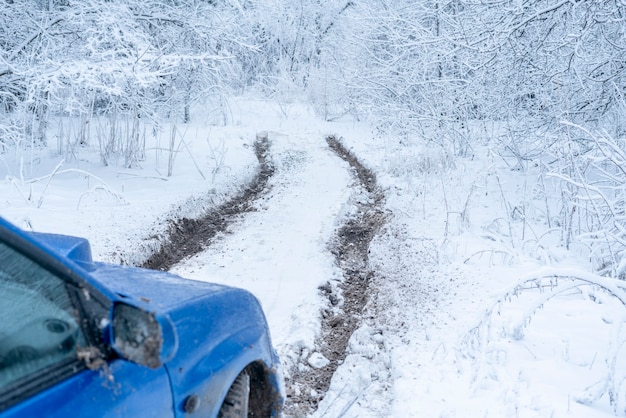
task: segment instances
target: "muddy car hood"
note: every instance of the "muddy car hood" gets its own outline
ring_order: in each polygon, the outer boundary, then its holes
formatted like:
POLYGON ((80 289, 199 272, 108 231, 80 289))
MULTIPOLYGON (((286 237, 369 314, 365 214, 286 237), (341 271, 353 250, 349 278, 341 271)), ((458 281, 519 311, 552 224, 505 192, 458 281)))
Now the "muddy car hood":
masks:
POLYGON ((176 307, 187 303, 194 299, 228 291, 229 287, 215 284, 185 279, 170 273, 139 268, 98 263, 92 263, 89 273, 94 279, 122 298, 128 298, 139 300, 160 310, 168 311, 176 307))
POLYGON ((30 236, 51 249, 62 257, 66 257, 84 269, 88 274, 105 288, 122 298, 132 298, 154 306, 158 309, 168 310, 185 302, 199 297, 222 292, 228 290, 228 287, 210 283, 190 280, 165 272, 126 266, 115 265, 93 261, 89 241, 83 238, 63 235, 33 232, 27 232, 26 235, 30 236))

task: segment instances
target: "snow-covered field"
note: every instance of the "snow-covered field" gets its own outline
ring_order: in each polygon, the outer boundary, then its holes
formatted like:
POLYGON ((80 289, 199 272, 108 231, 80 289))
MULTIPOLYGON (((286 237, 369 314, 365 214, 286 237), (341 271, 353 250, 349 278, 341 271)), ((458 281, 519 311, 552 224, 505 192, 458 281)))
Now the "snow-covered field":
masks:
POLYGON ((531 211, 527 204, 537 192, 531 186, 534 175, 508 169, 485 148, 451 166, 448 157, 434 149, 412 148, 364 134, 349 140, 356 154, 377 173, 379 182, 386 190, 388 209, 394 214, 371 248, 370 261, 378 275, 376 281, 377 295, 365 325, 353 336, 349 358, 335 376, 335 381, 316 416, 473 417, 596 417, 626 414, 624 343, 625 297, 622 282, 591 275, 583 253, 576 256, 557 246, 557 240, 542 222, 546 214, 531 211), (526 224, 510 214, 512 208, 526 205, 526 224))
POLYGON ((314 340, 319 330, 320 312, 325 302, 317 287, 342 276, 327 246, 337 229, 354 210, 354 183, 348 165, 328 149, 324 136, 335 133, 376 174, 385 193, 388 221, 370 247, 370 263, 376 274, 373 291, 361 326, 351 338, 348 357, 336 374, 315 417, 566 417, 600 417, 626 414, 626 365, 623 347, 626 297, 621 282, 592 275, 583 251, 569 253, 556 245, 558 240, 544 224, 545 214, 525 204, 537 198, 532 175, 509 169, 486 148, 475 148, 472 158, 453 159, 434 147, 412 146, 377 134, 362 122, 322 122, 305 106, 248 101, 232 103, 232 124, 222 127, 197 124, 189 126, 176 154, 172 177, 167 177, 168 152, 158 144, 165 143, 166 128, 150 147, 139 168, 103 167, 92 147, 76 148, 72 160, 61 161, 52 139, 49 149, 25 149, 0 155, 0 215, 26 229, 83 236, 91 240, 95 259, 139 264, 156 246, 171 217, 193 216, 222 201, 254 176, 256 161, 251 146, 258 132, 267 131, 271 144, 270 154, 276 168, 269 192, 256 203, 258 211, 247 214, 204 252, 180 263, 172 270, 188 278, 224 283, 249 289, 260 299, 268 318, 274 343, 287 369, 315 352, 314 340))

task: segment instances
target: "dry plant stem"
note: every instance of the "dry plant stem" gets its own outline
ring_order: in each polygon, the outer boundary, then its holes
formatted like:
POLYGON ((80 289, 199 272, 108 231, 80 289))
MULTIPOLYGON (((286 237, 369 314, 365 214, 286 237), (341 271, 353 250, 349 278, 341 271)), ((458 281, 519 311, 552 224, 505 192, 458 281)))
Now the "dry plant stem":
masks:
POLYGON ((183 135, 179 132, 180 140, 182 144, 184 146, 188 153, 196 169, 204 180, 206 180, 206 178, 202 171, 198 165, 196 160, 187 143, 185 140, 183 135))
MULTIPOLYGON (((511 335, 515 339, 523 339, 523 329, 529 325, 532 316, 547 303, 556 297, 574 289, 582 289, 590 286, 595 289, 601 289, 605 294, 615 298, 626 308, 626 283, 621 280, 605 277, 573 269, 563 269, 546 267, 519 280, 517 284, 505 291, 495 304, 488 310, 480 324, 466 335, 465 342, 465 355, 478 360, 474 374, 474 384, 480 384, 480 380, 488 375, 488 363, 487 356, 491 342, 502 337, 502 328, 496 324, 505 303, 523 292, 538 290, 540 294, 527 308, 521 315, 516 326, 512 328, 516 335, 511 335)), ((607 364, 614 364, 626 341, 622 331, 624 321, 620 321, 615 325, 618 329, 613 334, 610 350, 606 359, 607 364)), ((614 391, 615 385, 613 374, 615 367, 608 367, 609 375, 605 377, 605 381, 598 393, 588 395, 588 399, 578 399, 584 403, 588 403, 598 399, 606 393, 614 391)), ((613 407, 616 401, 610 396, 610 402, 613 407)))
POLYGON ((177 124, 173 123, 171 129, 169 142, 168 167, 167 177, 171 177, 173 173, 173 167, 175 156, 175 152, 174 147, 175 149, 176 129, 176 125, 177 124))
POLYGON ((449 231, 450 216, 450 212, 447 197, 444 179, 443 180, 443 176, 440 176, 441 183, 442 187, 442 192, 444 201, 444 205, 446 214, 446 218, 444 234, 444 240, 447 240, 449 231))
POLYGON ((57 165, 51 174, 50 174, 40 197, 37 204, 37 207, 40 208, 43 202, 43 199, 51 181, 53 178, 57 173, 64 162, 64 160, 61 160, 57 165))
POLYGON ((515 248, 515 245, 511 220, 510 205, 506 199, 502 185, 499 177, 497 174, 495 175, 498 185, 502 200, 506 213, 506 217, 509 233, 511 248, 515 248))

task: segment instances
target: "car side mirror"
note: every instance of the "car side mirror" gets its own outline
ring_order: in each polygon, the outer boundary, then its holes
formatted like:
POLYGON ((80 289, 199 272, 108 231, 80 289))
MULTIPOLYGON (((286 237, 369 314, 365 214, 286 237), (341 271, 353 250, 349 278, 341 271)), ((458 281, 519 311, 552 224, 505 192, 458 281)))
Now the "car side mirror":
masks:
POLYGON ((112 347, 122 358, 153 369, 157 368, 174 356, 178 347, 177 335, 174 326, 169 317, 152 312, 124 303, 116 303, 113 308, 111 336, 112 347))

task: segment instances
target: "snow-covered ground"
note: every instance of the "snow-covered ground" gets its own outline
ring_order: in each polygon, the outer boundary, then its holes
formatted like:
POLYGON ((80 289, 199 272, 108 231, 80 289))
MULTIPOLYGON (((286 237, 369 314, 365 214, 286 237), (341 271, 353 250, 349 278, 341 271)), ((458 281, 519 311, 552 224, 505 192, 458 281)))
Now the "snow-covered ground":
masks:
POLYGON ((22 227, 90 238, 96 259, 137 264, 143 260, 164 232, 168 217, 193 216, 218 203, 253 177, 256 163, 251 146, 258 132, 268 131, 276 173, 270 181, 271 190, 256 203, 257 211, 248 214, 204 251, 172 269, 183 276, 248 288, 262 301, 276 347, 287 368, 314 352, 324 300, 317 286, 342 277, 327 246, 337 228, 353 211, 354 183, 347 164, 328 149, 324 136, 335 133, 376 174, 385 194, 389 220, 370 247, 370 263, 376 274, 373 292, 361 325, 351 339, 348 356, 337 372, 315 417, 565 417, 600 417, 626 414, 626 367, 623 348, 626 295, 617 281, 592 275, 584 258, 562 250, 552 232, 543 225, 545 214, 524 204, 535 198, 531 175, 509 170, 485 148, 475 148, 473 158, 454 159, 435 148, 412 145, 378 135, 363 123, 320 121, 304 106, 248 101, 232 103, 232 124, 223 128, 194 123, 178 150, 172 176, 166 178, 168 155, 159 145, 167 139, 156 138, 140 168, 102 167, 93 148, 76 149, 73 160, 64 161, 50 148, 0 154, 0 215, 22 227))
POLYGON ((377 273, 376 297, 364 326, 354 334, 347 363, 336 373, 331 390, 315 415, 319 417, 376 417, 600 417, 626 414, 626 398, 624 348, 625 295, 622 282, 590 275, 586 259, 564 251, 542 221, 546 215, 527 207, 535 192, 529 185, 534 175, 508 169, 486 149, 477 148, 473 157, 455 162, 436 148, 412 147, 391 140, 385 141, 367 134, 346 139, 360 159, 378 174, 378 180, 386 192, 388 209, 393 215, 371 247, 370 262, 377 273), (526 223, 516 220, 509 210, 526 205, 526 223))

